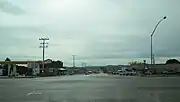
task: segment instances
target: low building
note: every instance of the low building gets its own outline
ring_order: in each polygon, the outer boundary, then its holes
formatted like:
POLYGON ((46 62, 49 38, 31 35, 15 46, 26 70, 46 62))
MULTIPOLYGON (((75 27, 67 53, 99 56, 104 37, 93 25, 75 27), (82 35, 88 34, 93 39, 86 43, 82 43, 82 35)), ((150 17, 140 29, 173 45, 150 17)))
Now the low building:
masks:
POLYGON ((123 68, 128 69, 130 69, 130 66, 126 65, 108 65, 103 68, 107 71, 107 73, 119 72, 118 71, 118 70, 122 70, 123 68))
POLYGON ((34 61, 34 63, 32 62, 30 63, 28 63, 27 66, 28 70, 32 70, 32 75, 36 76, 40 74, 40 64, 39 63, 35 63, 34 61))
POLYGON ((57 75, 67 75, 67 69, 63 68, 58 68, 57 71, 57 75))
POLYGON ((1 65, 0 66, 0 76, 4 75, 3 74, 3 69, 1 65))
POLYGON ((98 66, 86 66, 85 68, 87 72, 89 71, 93 73, 99 73, 100 72, 100 68, 102 67, 98 66))
POLYGON ((138 71, 142 72, 147 70, 150 71, 155 74, 160 74, 164 72, 165 71, 169 71, 173 73, 179 73, 180 71, 180 64, 151 64, 153 65, 149 64, 134 64, 130 65, 131 68, 137 71, 138 71))
POLYGON ((44 61, 44 69, 42 69, 42 64, 40 64, 40 74, 42 74, 42 73, 46 76, 53 76, 58 75, 58 72, 59 68, 63 68, 63 62, 58 60, 59 61, 54 61, 50 59, 48 59, 44 61))
POLYGON ((67 67, 67 74, 82 74, 86 73, 87 69, 86 68, 78 67, 74 67, 76 68, 72 67, 67 67))

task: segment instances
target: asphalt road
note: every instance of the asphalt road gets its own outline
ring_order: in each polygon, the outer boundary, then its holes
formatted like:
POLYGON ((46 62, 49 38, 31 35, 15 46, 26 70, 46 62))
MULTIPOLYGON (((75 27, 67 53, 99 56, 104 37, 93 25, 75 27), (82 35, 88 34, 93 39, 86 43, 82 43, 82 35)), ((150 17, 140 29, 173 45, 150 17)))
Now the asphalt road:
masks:
POLYGON ((117 76, 101 74, 96 75, 81 75, 67 76, 42 78, 22 79, 0 79, 0 102, 180 102, 180 77, 156 77, 158 78, 152 77, 134 77, 126 76, 128 77, 121 76, 117 76))

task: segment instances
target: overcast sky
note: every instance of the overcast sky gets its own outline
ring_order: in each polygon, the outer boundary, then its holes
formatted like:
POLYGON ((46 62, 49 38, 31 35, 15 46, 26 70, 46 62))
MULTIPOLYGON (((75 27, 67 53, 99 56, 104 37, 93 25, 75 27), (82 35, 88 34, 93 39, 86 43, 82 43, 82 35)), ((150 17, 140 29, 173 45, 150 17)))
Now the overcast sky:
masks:
POLYGON ((153 37, 153 49, 156 59, 156 63, 165 63, 166 60, 170 58, 175 58, 179 59, 180 53, 179 39, 180 37, 180 25, 179 21, 180 15, 179 11, 180 7, 180 0, 0 0, 0 60, 4 60, 7 56, 12 60, 42 60, 42 49, 39 48, 40 43, 39 38, 44 37, 49 37, 48 47, 45 52, 46 54, 46 58, 51 58, 54 60, 62 60, 66 66, 72 66, 72 55, 76 55, 76 64, 80 66, 82 61, 87 63, 87 65, 98 65, 121 64, 126 64, 131 61, 136 60, 141 61, 145 59, 150 63, 150 34, 159 20, 163 18, 163 16, 169 17, 161 23, 158 28, 153 37))

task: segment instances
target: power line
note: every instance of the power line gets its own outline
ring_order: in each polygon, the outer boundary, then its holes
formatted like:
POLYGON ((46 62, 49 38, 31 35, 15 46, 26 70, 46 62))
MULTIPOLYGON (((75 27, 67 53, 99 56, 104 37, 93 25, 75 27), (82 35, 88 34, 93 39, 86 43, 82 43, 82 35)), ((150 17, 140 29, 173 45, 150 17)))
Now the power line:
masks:
POLYGON ((43 41, 39 44, 41 44, 40 47, 41 49, 42 47, 42 55, 43 53, 42 58, 42 70, 44 74, 44 60, 45 52, 45 48, 49 47, 48 46, 48 43, 46 41, 50 39, 48 38, 39 38, 39 40, 43 41))

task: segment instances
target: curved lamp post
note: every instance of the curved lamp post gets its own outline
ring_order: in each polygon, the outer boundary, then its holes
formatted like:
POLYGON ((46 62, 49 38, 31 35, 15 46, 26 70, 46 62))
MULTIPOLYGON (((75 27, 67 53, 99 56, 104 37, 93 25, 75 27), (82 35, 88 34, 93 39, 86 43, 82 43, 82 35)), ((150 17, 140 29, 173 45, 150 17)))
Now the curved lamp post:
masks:
POLYGON ((152 38, 158 26, 161 22, 167 18, 167 16, 164 16, 156 25, 151 35, 151 67, 152 65, 153 56, 152 43, 152 38))

